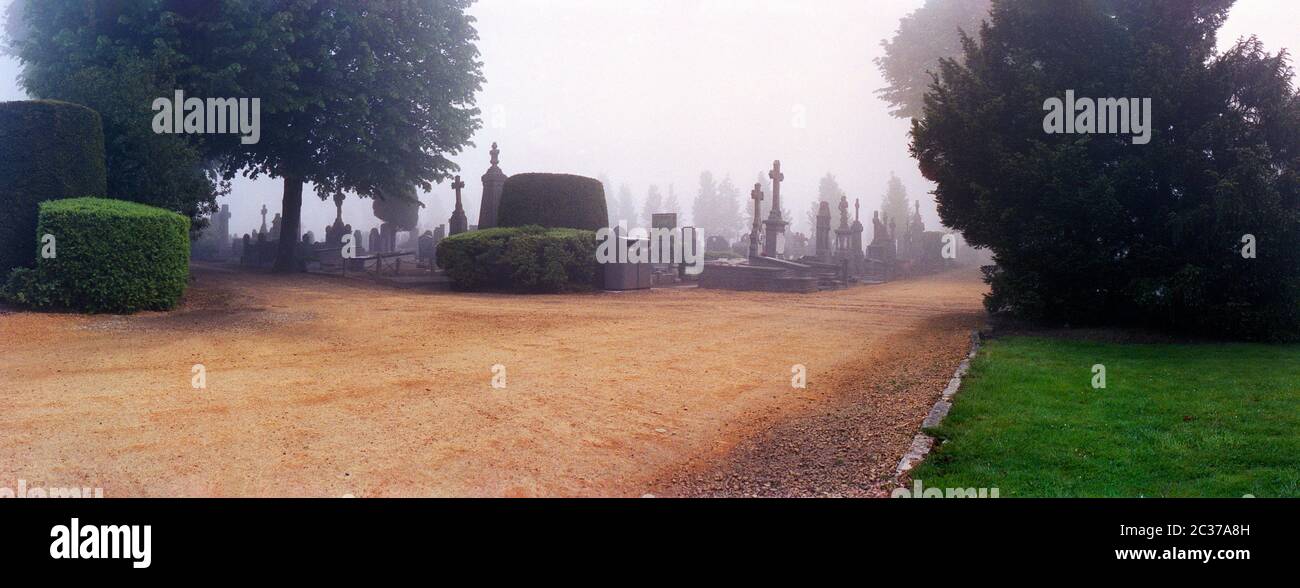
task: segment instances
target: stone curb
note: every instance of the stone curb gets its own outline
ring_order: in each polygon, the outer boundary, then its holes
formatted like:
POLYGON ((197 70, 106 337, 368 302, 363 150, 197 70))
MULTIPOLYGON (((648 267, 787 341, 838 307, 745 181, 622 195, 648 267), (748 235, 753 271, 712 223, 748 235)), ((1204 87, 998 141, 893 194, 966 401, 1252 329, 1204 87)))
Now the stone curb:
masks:
POLYGON ((966 359, 962 360, 939 399, 933 406, 921 425, 922 431, 916 434, 909 449, 900 460, 897 466, 894 481, 897 482, 926 457, 933 447, 935 439, 923 432, 927 428, 938 426, 947 415, 953 404, 953 398, 960 388, 962 379, 969 369, 971 360, 977 355, 981 342, 981 338, 978 330, 971 333, 971 348, 966 359))

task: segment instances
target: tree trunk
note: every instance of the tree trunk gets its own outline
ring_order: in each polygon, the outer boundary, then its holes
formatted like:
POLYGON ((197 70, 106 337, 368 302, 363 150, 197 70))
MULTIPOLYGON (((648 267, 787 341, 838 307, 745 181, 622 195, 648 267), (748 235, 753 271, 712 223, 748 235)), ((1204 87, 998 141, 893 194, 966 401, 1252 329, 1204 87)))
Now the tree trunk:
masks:
POLYGON ((303 181, 301 177, 293 175, 285 175, 282 203, 281 220, 281 234, 276 236, 279 240, 277 256, 272 271, 276 273, 294 273, 298 271, 298 265, 296 257, 296 251, 298 244, 297 236, 299 231, 303 188, 303 181))

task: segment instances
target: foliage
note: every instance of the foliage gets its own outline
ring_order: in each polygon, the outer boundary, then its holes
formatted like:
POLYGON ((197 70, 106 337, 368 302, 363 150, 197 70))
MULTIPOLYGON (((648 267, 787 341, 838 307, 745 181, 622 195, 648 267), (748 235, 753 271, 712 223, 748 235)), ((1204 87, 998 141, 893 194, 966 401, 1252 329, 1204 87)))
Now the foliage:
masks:
POLYGON ((911 475, 929 488, 999 487, 1001 497, 1187 497, 1300 497, 1300 406, 1300 347, 1252 344, 1124 344, 1010 336, 986 343, 973 363, 947 419, 932 432, 944 441, 911 475), (1106 368, 1106 389, 1094 389, 1092 367, 1098 363, 1106 368))
POLYGON ((439 242, 436 257, 439 266, 446 270, 456 288, 462 290, 496 290, 522 292, 556 292, 591 289, 596 276, 596 237, 593 231, 564 228, 545 228, 535 225, 526 227, 492 228, 453 235, 439 242))
POLYGON ((189 221, 185 216, 158 208, 131 202, 98 198, 73 198, 41 202, 37 233, 54 235, 54 257, 39 257, 35 269, 23 268, 11 274, 4 293, 7 300, 40 308, 68 308, 86 312, 130 313, 140 310, 165 310, 175 306, 187 286, 189 255, 189 221))
POLYGON ((636 217, 635 199, 631 189, 627 184, 621 184, 618 192, 618 196, 616 205, 617 215, 612 226, 616 225, 620 221, 624 221, 630 225, 635 225, 636 217))
POLYGON ((603 187, 599 181, 582 176, 563 174, 524 173, 509 177, 504 185, 498 215, 498 226, 509 227, 536 225, 551 228, 572 228, 594 230, 607 226, 608 215, 603 187))
MULTIPOLYGON (((259 97, 262 133, 257 144, 242 144, 238 135, 206 135, 195 141, 204 156, 218 159, 225 180, 242 171, 251 178, 264 174, 284 180, 282 229, 287 234, 298 234, 303 185, 311 182, 322 199, 344 190, 365 197, 405 198, 413 185, 427 191, 458 169, 446 155, 460 152, 480 125, 474 99, 483 82, 472 18, 465 13, 471 0, 390 0, 382 2, 339 0, 175 2, 171 1, 49 0, 28 6, 28 16, 44 34, 32 35, 31 58, 63 71, 59 79, 75 79, 98 66, 115 75, 139 66, 138 81, 154 96, 171 96, 159 89, 179 88, 192 97, 259 97), (93 49, 90 62, 78 56, 93 49)), ((277 271, 294 271, 294 240, 282 240, 276 263, 277 271)))
POLYGON ((836 213, 841 197, 847 197, 846 193, 841 187, 833 174, 827 173, 819 182, 818 198, 811 202, 806 218, 809 224, 808 236, 815 236, 816 232, 817 220, 821 202, 828 202, 832 213, 831 226, 833 230, 837 226, 837 221, 836 213))
POLYGON ((215 199, 228 189, 202 152, 201 138, 193 135, 157 134, 152 131, 152 100, 173 95, 178 78, 189 64, 180 52, 184 40, 175 28, 167 27, 160 2, 113 3, 79 0, 17 0, 11 14, 9 44, 24 66, 20 82, 32 96, 69 101, 94 109, 102 116, 107 170, 107 193, 186 214, 198 229, 216 208, 215 199))
POLYGON ((105 195, 104 139, 99 114, 83 106, 55 101, 19 101, 0 103, 0 203, 5 213, 0 215, 0 276, 8 275, 10 268, 29 265, 35 260, 38 203, 45 200, 105 195))
POLYGON ((1174 3, 1146 0, 1069 3, 1035 0, 995 3, 990 25, 966 45, 964 64, 945 60, 940 83, 927 95, 924 120, 914 120, 912 151, 926 177, 936 183, 935 197, 944 224, 962 232, 969 244, 990 248, 997 265, 985 274, 992 288, 985 304, 991 311, 1068 324, 1145 324, 1218 336, 1274 340, 1300 337, 1300 103, 1285 53, 1269 56, 1254 37, 1241 41, 1224 54, 1215 54, 1216 31, 1226 17, 1231 0, 1200 0, 1174 3), (1068 88, 1081 97, 1149 97, 1153 121, 1148 144, 1135 144, 1127 134, 1045 134, 1043 101, 1062 97, 1068 88), (1255 257, 1245 256, 1247 234, 1255 239, 1255 257))
POLYGON ((650 185, 642 209, 642 223, 641 227, 645 228, 652 227, 652 222, 653 214, 662 212, 663 200, 658 185, 650 185))
POLYGON ((721 236, 733 239, 743 224, 741 212, 741 203, 738 190, 729 177, 724 178, 721 182, 716 182, 711 172, 701 172, 699 188, 692 207, 692 221, 695 226, 709 236, 721 236))
POLYGON ((876 91, 877 95, 892 106, 891 114, 899 118, 916 118, 921 115, 924 103, 923 97, 932 81, 932 74, 938 74, 941 59, 959 57, 962 53, 960 31, 972 36, 978 33, 981 21, 988 18, 990 0, 927 0, 923 6, 902 19, 893 39, 880 42, 885 54, 874 60, 889 86, 876 91))
POLYGON ((889 220, 893 220, 898 230, 903 231, 906 227, 911 215, 910 205, 905 186, 895 174, 891 172, 886 191, 881 200, 881 209, 882 221, 888 224, 889 220))

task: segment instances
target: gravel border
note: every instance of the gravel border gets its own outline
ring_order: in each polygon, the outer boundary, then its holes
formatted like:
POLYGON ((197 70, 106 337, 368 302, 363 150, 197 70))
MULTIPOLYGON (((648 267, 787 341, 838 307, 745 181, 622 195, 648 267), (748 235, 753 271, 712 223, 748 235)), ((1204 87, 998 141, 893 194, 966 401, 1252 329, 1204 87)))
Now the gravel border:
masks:
POLYGON ((896 483, 927 456, 934 446, 935 439, 924 432, 924 429, 935 427, 941 423, 951 409, 954 395, 960 390, 962 379, 969 369, 971 360, 978 354, 981 343, 980 333, 977 329, 971 333, 971 348, 966 359, 962 360, 941 396, 931 409, 921 425, 922 431, 917 433, 910 447, 898 463, 894 479, 896 483))

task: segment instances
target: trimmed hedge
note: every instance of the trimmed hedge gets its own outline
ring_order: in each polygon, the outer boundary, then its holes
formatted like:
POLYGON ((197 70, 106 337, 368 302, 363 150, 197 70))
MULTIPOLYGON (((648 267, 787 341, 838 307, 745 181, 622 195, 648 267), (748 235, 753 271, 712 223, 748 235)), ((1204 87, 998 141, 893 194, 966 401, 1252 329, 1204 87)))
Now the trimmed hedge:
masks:
POLYGON ((594 231, 607 226, 608 220, 606 199, 602 183, 595 179, 576 175, 558 174, 527 173, 510 176, 504 184, 497 221, 498 227, 519 227, 533 225, 551 228, 574 228, 594 231))
POLYGON ((59 101, 39 100, 0 103, 0 210, 0 276, 8 275, 10 268, 32 265, 36 258, 37 204, 43 201, 86 196, 103 197, 107 192, 104 137, 100 114, 83 106, 59 101))
POLYGON ((438 266, 446 270, 457 290, 489 290, 527 292, 553 292, 587 290, 592 288, 597 274, 595 232, 575 229, 548 229, 538 226, 493 228, 463 233, 444 239, 438 243, 436 255, 438 266))
POLYGON ((39 308, 59 307, 89 312, 113 312, 128 313, 140 310, 163 310, 175 307, 187 286, 189 255, 189 220, 184 216, 158 208, 126 201, 94 198, 74 198, 43 202, 40 206, 37 235, 54 235, 55 256, 49 259, 38 257, 35 269, 19 268, 13 271, 4 290, 5 299, 39 308))

